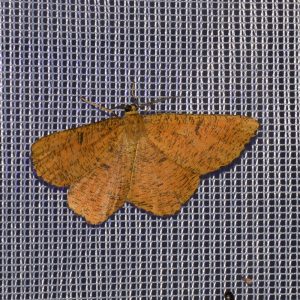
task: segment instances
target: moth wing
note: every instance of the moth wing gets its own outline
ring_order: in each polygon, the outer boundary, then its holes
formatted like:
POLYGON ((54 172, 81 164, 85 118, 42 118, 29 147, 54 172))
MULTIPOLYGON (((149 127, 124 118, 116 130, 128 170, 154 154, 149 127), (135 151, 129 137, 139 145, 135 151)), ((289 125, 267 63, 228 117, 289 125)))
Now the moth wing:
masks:
POLYGON ((123 131, 115 142, 115 146, 111 149, 107 149, 102 153, 101 164, 97 163, 93 170, 81 178, 76 182, 71 184, 71 186, 68 192, 68 206, 77 214, 85 218, 88 223, 93 224, 98 224, 105 221, 124 204, 127 195, 129 191, 131 175, 132 160, 132 156, 128 150, 126 136, 123 131))
POLYGON ((248 117, 227 115, 192 115, 163 114, 159 115, 144 116, 144 121, 146 133, 150 141, 156 146, 170 159, 180 165, 188 168, 196 172, 201 175, 217 170, 221 167, 230 163, 240 155, 245 146, 255 134, 259 126, 257 120, 248 117))
POLYGON ((137 147, 136 154, 132 171, 131 187, 127 198, 129 202, 140 208, 159 216, 172 215, 179 211, 181 207, 192 195, 199 184, 199 175, 194 172, 183 167, 170 160, 167 155, 161 151, 149 140, 145 137, 140 139, 137 147))
POLYGON ((93 169, 105 151, 114 147, 114 142, 121 133, 123 126, 123 119, 119 118, 112 118, 106 120, 76 128, 55 133, 44 137, 35 142, 32 146, 32 159, 37 175, 47 182, 56 186, 68 186, 93 169))

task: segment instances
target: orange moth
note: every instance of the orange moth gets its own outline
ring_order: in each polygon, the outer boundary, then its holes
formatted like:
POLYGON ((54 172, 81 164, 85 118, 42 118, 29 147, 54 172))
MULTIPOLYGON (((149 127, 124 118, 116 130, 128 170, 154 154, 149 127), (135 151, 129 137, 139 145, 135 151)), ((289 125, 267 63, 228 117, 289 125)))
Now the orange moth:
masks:
MULTIPOLYGON (((200 177, 227 165, 240 155, 245 146, 255 134, 259 126, 258 122, 251 117, 228 115, 205 115, 171 114, 140 115, 138 111, 143 105, 132 104, 124 106, 125 116, 121 118, 116 116, 102 121, 52 134, 41 138, 32 145, 32 159, 37 175, 50 184, 60 187, 69 187, 68 194, 68 206, 77 214, 85 218, 88 223, 97 224, 104 222, 127 201, 138 207, 158 216, 172 215, 178 212, 183 204, 193 195, 199 184, 200 177)), ((111 110, 100 108, 110 112, 111 110)))

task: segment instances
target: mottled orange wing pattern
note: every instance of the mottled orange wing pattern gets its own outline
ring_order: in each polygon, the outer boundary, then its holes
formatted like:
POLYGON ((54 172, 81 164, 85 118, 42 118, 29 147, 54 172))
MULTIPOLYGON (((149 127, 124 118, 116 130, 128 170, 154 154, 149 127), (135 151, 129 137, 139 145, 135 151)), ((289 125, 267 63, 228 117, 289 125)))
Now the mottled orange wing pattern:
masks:
POLYGON ((100 161, 96 164, 94 169, 76 182, 73 182, 68 193, 68 205, 77 214, 84 217, 88 223, 95 224, 102 223, 125 203, 126 197, 129 191, 130 185, 132 162, 133 153, 127 143, 126 133, 122 132, 118 139, 114 141, 113 147, 102 153, 100 161))
POLYGON ((74 129, 61 132, 42 138, 32 146, 32 159, 38 175, 51 184, 58 186, 70 186, 68 197, 68 206, 92 224, 102 223, 112 214, 122 206, 126 200, 140 208, 160 216, 171 215, 179 211, 181 206, 189 199, 198 186, 200 176, 228 164, 238 156, 255 133, 258 127, 258 122, 251 118, 236 116, 185 115, 166 114, 141 117, 138 113, 129 113, 123 118, 114 118, 74 129))
POLYGON ((32 158, 33 164, 38 176, 49 183, 58 186, 68 186, 73 182, 92 170, 99 159, 107 151, 113 147, 113 143, 123 130, 124 119, 120 118, 114 118, 76 128, 55 133, 40 139, 32 145, 32 158))
POLYGON ((201 175, 214 171, 230 163, 240 155, 245 146, 255 134, 260 124, 255 119, 241 116, 221 115, 188 115, 166 114, 145 116, 144 119, 146 134, 150 141, 154 144, 170 159, 179 165, 190 169, 201 175))
POLYGON ((144 137, 139 140, 132 172, 132 178, 130 191, 128 195, 128 201, 136 206, 159 216, 170 215, 174 214, 179 211, 182 205, 192 196, 199 184, 199 175, 177 164, 171 160, 148 139, 144 137))

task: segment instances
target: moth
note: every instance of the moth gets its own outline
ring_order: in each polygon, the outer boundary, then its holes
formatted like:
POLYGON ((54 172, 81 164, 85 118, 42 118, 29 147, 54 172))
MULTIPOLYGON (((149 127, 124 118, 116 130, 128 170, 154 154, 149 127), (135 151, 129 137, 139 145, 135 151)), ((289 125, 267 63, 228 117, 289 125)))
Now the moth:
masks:
MULTIPOLYGON (((79 215, 85 218, 89 224, 98 224, 104 222, 127 201, 139 208, 158 216, 167 216, 176 214, 180 209, 191 197, 199 185, 200 177, 227 165, 240 155, 245 146, 255 134, 259 126, 258 121, 250 117, 230 115, 197 115, 168 113, 164 114, 144 115, 139 114, 139 109, 146 105, 138 105, 134 97, 131 104, 122 106, 125 113, 124 117, 115 116, 98 122, 59 132, 41 138, 32 145, 32 162, 38 176, 48 183, 60 187, 69 187, 67 199, 69 208, 79 215)), ((111 112, 111 110, 98 106, 101 109, 111 112)))

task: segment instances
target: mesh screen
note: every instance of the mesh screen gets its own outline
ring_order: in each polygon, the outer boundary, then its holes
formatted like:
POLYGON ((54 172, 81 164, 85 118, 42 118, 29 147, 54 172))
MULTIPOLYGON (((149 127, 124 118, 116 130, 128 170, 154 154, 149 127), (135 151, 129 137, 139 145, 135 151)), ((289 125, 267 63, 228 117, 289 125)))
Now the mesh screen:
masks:
POLYGON ((1 190, 1 299, 205 299, 222 299, 226 289, 231 291, 237 299, 298 299, 299 295, 299 182, 299 139, 300 125, 299 78, 300 6, 298 1, 222 1, 169 1, 104 1, 80 0, 8 1, 0 1, 1 11, 1 190), (130 101, 130 82, 135 79, 137 93, 142 102, 149 98, 171 95, 185 96, 158 104, 142 114, 162 112, 220 114, 238 114, 256 117, 261 125, 258 135, 234 164, 203 178, 197 192, 176 216, 165 218, 155 217, 127 204, 101 226, 91 226, 67 208, 67 190, 49 186, 35 177, 30 158, 30 147, 35 140, 49 133, 105 119, 108 115, 80 101, 79 97, 84 96, 109 107, 130 101), (248 286, 241 279, 245 276, 253 277, 253 284, 248 286))

